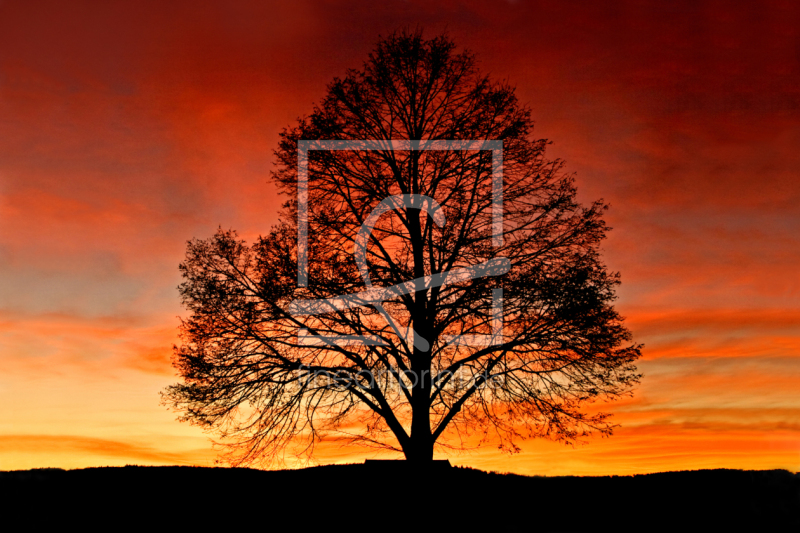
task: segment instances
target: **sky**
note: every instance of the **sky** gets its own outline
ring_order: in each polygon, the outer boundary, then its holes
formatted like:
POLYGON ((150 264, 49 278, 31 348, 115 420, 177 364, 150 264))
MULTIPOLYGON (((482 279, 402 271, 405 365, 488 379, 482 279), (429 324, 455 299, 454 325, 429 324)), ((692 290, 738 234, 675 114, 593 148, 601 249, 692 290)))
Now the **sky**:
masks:
MULTIPOLYGON (((422 28, 428 38, 446 30, 459 48, 474 51, 484 74, 510 83, 535 120, 534 137, 552 140, 547 157, 564 159, 576 178, 581 202, 602 198, 612 206, 605 217, 612 229, 602 248, 607 267, 622 274, 616 305, 637 342, 645 344, 638 366, 644 377, 631 398, 601 406, 620 425, 611 436, 573 447, 541 439, 524 441, 520 454, 508 456, 492 445, 447 456, 455 464, 532 475, 605 475, 708 468, 800 469, 800 33, 800 7, 794 2, 709 2, 363 1, 221 2, 0 0, 0 469, 178 464, 212 466, 218 456, 209 436, 160 405, 159 391, 179 380, 170 360, 183 310, 177 289, 187 241, 233 227, 250 242, 273 226, 282 199, 268 179, 280 131, 311 111, 334 78, 362 65, 380 37, 402 28, 422 28)), ((328 442, 318 449, 318 463, 357 462, 375 453, 328 442)))

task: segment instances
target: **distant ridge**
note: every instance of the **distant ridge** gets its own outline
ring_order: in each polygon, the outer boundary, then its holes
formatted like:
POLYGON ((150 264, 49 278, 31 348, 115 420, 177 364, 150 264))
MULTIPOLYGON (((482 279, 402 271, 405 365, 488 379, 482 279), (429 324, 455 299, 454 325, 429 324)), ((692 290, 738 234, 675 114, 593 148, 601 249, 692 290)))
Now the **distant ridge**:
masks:
POLYGON ((74 470, 46 469, 0 472, 0 496, 6 519, 16 514, 48 520, 45 510, 63 522, 107 524, 99 517, 109 515, 156 524, 207 525, 206 521, 226 517, 242 527, 292 526, 296 531, 326 530, 371 531, 484 531, 488 532, 549 531, 800 531, 800 475, 785 471, 698 470, 626 476, 578 477, 574 476, 540 477, 492 473, 463 467, 438 468, 424 476, 382 462, 362 464, 320 466, 296 470, 265 471, 243 468, 213 468, 184 466, 140 467, 103 467, 74 470))

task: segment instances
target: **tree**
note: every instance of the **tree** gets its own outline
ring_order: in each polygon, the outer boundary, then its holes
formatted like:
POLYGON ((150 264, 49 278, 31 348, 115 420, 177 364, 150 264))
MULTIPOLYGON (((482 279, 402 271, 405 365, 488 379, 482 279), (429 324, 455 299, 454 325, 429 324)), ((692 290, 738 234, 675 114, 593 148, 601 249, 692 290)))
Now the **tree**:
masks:
POLYGON ((563 172, 564 162, 545 159, 546 140, 531 139, 533 123, 528 108, 519 104, 512 88, 480 74, 472 53, 460 52, 445 34, 426 41, 420 32, 400 32, 380 41, 362 68, 333 80, 321 105, 281 134, 273 180, 288 197, 278 225, 250 247, 233 232, 220 230, 211 239, 190 241, 182 265, 181 299, 192 315, 181 324, 181 346, 176 346, 173 361, 184 381, 165 390, 163 399, 187 420, 219 432, 234 464, 272 461, 288 451, 309 454, 322 437, 344 436, 351 442, 400 451, 409 461, 431 461, 435 446, 459 448, 475 430, 513 453, 520 438, 543 436, 570 443, 594 432, 610 434, 613 427, 605 413, 585 414, 586 403, 628 394, 639 379, 634 363, 641 353, 612 304, 620 276, 606 270, 598 251, 607 230, 602 200, 585 207, 577 203, 574 177, 563 172))

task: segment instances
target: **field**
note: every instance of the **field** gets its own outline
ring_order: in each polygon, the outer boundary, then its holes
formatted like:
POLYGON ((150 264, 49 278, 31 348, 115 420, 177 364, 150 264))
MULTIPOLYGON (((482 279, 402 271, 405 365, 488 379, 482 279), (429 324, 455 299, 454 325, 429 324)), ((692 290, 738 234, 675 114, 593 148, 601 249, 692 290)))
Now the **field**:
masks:
POLYGON ((407 468, 400 462, 312 467, 299 470, 265 471, 247 469, 184 467, 112 467, 75 470, 46 469, 0 472, 0 495, 4 519, 20 514, 29 524, 76 524, 114 528, 133 525, 138 529, 193 528, 316 531, 478 531, 505 532, 674 531, 800 531, 800 475, 781 470, 765 471, 715 470, 673 472, 631 476, 587 477, 533 477, 485 472, 466 468, 446 468, 444 464, 428 470, 407 468))

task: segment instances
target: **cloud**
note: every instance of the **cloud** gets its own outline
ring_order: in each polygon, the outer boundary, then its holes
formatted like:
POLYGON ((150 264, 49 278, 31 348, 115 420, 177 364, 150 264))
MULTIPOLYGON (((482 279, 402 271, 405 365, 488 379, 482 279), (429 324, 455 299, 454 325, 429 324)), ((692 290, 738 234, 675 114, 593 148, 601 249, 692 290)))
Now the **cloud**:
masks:
POLYGON ((186 449, 179 451, 168 451, 152 443, 133 442, 89 437, 77 435, 22 435, 6 434, 0 436, 0 453, 5 459, 3 465, 5 469, 19 469, 30 468, 29 464, 71 468, 91 466, 131 464, 197 465, 209 465, 213 456, 204 449, 186 449), (80 458, 76 464, 76 458, 80 458))
POLYGON ((77 369, 89 376, 105 379, 132 370, 163 376, 174 376, 170 361, 172 344, 177 343, 177 320, 171 317, 155 318, 146 314, 98 317, 63 314, 25 315, 13 315, 0 313, 0 345, 7 379, 14 375, 19 379, 27 374, 44 375, 77 369))

